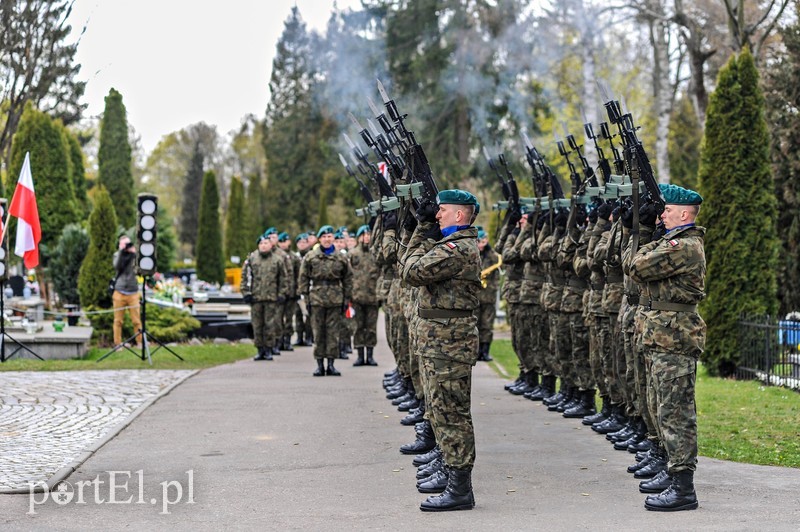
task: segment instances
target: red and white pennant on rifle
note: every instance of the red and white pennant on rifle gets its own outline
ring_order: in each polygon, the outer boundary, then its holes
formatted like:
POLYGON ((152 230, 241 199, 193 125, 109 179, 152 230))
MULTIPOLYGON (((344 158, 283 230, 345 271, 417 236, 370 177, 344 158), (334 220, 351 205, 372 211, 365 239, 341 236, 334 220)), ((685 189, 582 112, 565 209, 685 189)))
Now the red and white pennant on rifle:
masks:
MULTIPOLYGON (((28 269, 35 268, 39 263, 38 245, 41 239, 41 229, 31 170, 29 153, 26 153, 23 165, 9 209, 9 216, 15 216, 18 220, 14 254, 23 258, 24 265, 28 269)), ((5 213, 0 213, 0 245, 5 237, 8 225, 8 219, 4 217, 5 213)))

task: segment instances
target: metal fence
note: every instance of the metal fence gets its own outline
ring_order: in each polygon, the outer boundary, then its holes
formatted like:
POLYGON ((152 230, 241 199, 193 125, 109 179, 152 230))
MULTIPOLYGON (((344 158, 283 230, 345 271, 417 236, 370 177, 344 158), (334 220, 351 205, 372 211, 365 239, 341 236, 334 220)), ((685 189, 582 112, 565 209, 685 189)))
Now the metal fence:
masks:
POLYGON ((739 332, 741 350, 739 363, 736 370, 736 379, 758 380, 768 385, 784 386, 800 391, 800 321, 776 320, 768 316, 743 316, 739 322, 740 327, 739 332))

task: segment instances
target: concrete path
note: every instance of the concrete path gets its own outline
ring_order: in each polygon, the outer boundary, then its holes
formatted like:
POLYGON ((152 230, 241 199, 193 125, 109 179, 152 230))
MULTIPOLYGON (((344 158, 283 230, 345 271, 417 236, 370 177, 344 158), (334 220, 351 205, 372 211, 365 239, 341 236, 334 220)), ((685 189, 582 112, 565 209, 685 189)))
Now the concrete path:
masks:
POLYGON ((668 514, 646 512, 636 482, 625 470, 633 455, 613 450, 606 440, 574 420, 566 420, 528 401, 503 392, 502 382, 484 362, 475 367, 473 402, 478 458, 473 477, 477 506, 473 511, 430 514, 417 510, 424 496, 416 491, 412 458, 399 454, 398 446, 413 439, 413 429, 398 424, 402 414, 389 404, 380 385, 383 372, 393 367, 384 343, 376 352, 380 367, 353 368, 350 360, 337 363, 343 377, 312 378, 314 365, 309 347, 284 354, 272 362, 245 361, 201 371, 151 406, 68 477, 62 492, 33 495, 0 495, 0 529, 105 530, 109 529, 274 530, 710 530, 798 530, 800 526, 800 470, 745 465, 701 458, 696 483, 701 506, 697 511, 668 514))

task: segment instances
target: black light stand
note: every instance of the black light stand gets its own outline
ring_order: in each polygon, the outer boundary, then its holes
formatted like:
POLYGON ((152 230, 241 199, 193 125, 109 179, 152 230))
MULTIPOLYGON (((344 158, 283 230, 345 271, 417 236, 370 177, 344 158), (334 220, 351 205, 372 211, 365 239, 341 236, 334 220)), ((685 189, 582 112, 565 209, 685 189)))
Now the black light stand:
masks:
POLYGON ((0 281, 0 362, 4 362, 12 357, 22 349, 23 349, 42 361, 45 360, 24 344, 10 336, 6 331, 5 326, 4 303, 4 293, 5 281, 0 281), (10 340, 18 345, 10 355, 6 356, 6 339, 10 340))
POLYGON ((124 348, 132 353, 143 361, 147 359, 152 366, 152 360, 151 355, 163 348, 170 352, 174 356, 183 362, 184 359, 146 330, 146 302, 145 291, 148 277, 146 275, 142 284, 141 305, 141 329, 132 336, 116 346, 97 360, 98 363, 114 353, 124 348), (141 335, 141 355, 132 349, 128 344, 133 341, 141 335), (159 345, 151 353, 148 340, 159 345))

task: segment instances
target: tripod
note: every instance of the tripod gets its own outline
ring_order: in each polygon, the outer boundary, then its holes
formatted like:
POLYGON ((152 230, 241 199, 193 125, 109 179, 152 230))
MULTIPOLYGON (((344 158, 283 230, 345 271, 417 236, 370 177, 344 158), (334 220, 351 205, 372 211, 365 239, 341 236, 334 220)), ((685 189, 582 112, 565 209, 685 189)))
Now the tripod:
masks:
POLYGON ((147 331, 146 324, 146 303, 145 290, 147 282, 147 277, 145 277, 142 287, 141 302, 141 329, 132 336, 121 343, 113 347, 112 349, 97 360, 98 363, 114 353, 122 349, 126 349, 143 361, 147 359, 152 366, 152 360, 151 355, 163 348, 183 362, 184 359, 163 343, 147 331), (128 344, 141 335, 141 355, 133 350, 128 344), (151 352, 148 340, 150 340, 159 345, 151 352))
POLYGON ((10 336, 6 331, 5 326, 4 303, 4 293, 5 281, 0 281, 0 362, 4 362, 12 357, 22 349, 24 349, 35 357, 41 360, 44 360, 37 354, 24 344, 10 336), (10 355, 6 356, 6 338, 17 344, 17 348, 12 351, 10 355))

